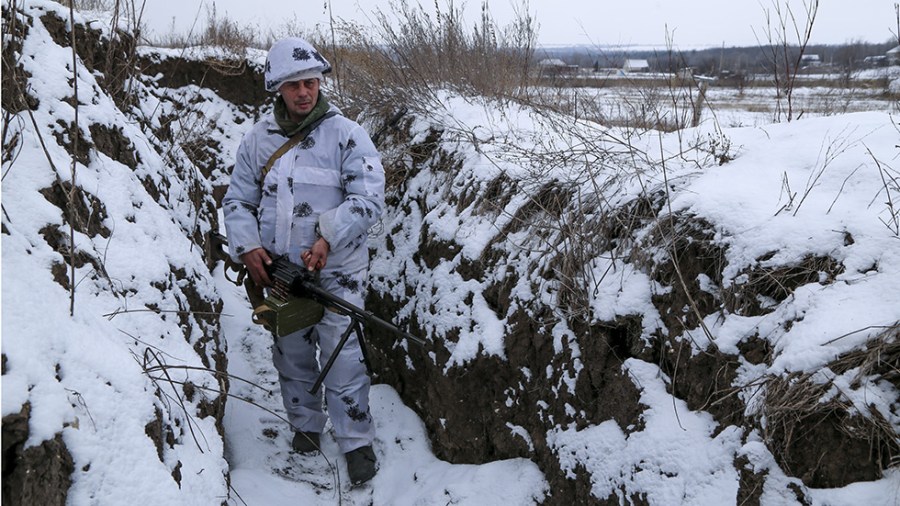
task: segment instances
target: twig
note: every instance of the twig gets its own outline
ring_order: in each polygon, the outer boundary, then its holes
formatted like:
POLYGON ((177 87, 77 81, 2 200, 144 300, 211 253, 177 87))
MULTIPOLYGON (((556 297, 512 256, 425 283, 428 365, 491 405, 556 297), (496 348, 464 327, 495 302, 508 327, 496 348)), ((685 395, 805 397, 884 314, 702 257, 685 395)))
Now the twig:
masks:
POLYGON ((234 316, 229 314, 217 312, 197 311, 170 310, 154 309, 116 309, 115 311, 102 315, 110 320, 119 315, 119 314, 139 312, 167 313, 182 314, 195 315, 222 316, 229 317, 234 316))
MULTIPOLYGON (((900 236, 900 209, 895 205, 892 194, 891 188, 886 178, 886 172, 882 165, 872 152, 870 148, 866 146, 867 151, 875 163, 880 175, 887 200, 886 204, 890 217, 887 221, 881 220, 884 225, 888 227, 891 232, 896 236, 900 236)), ((900 191, 900 183, 894 176, 888 175, 887 176, 894 185, 894 191, 900 191)))
POLYGON ((155 350, 161 354, 166 355, 175 360, 182 360, 164 351, 160 348, 150 344, 125 331, 121 329, 117 329, 121 332, 136 342, 144 345, 155 350))
POLYGON ((791 210, 793 207, 793 202, 797 195, 797 192, 792 192, 790 187, 790 183, 788 175, 786 171, 783 172, 781 194, 779 197, 779 202, 781 199, 781 195, 787 195, 787 202, 783 205, 775 212, 774 216, 776 216, 785 210, 791 210))
POLYGON ((891 329, 900 327, 900 325, 891 325, 885 326, 873 325, 852 331, 832 339, 822 344, 822 346, 830 345, 839 340, 852 335, 869 330, 874 329, 891 329))
POLYGON ((831 212, 838 199, 843 193, 844 188, 847 183, 863 165, 861 164, 855 168, 843 181, 840 188, 831 204, 826 212, 826 214, 831 212))
POLYGON ((71 186, 68 196, 68 205, 71 214, 69 224, 71 254, 69 259, 70 269, 70 305, 69 309, 70 317, 74 316, 75 296, 76 285, 75 280, 75 230, 74 226, 75 212, 74 203, 76 188, 76 170, 80 136, 78 86, 78 72, 74 14, 74 0, 69 3, 70 25, 70 41, 72 52, 74 98, 74 121, 71 134, 73 145, 71 172, 71 186))
MULTIPOLYGON (((196 445, 198 449, 201 453, 205 453, 201 446, 194 429, 194 423, 193 418, 188 411, 182 398, 174 387, 179 382, 175 382, 168 373, 164 367, 162 370, 168 383, 173 386, 173 392, 175 392, 175 398, 186 415, 187 424, 196 445)), ((142 369, 146 370, 149 362, 154 361, 161 365, 165 365, 156 352, 148 348, 144 350, 143 359, 141 363, 142 369)), ((207 449, 209 449, 205 436, 201 431, 200 433, 207 445, 207 449)), ((157 384, 153 376, 148 375, 155 385, 157 384)), ((172 397, 161 389, 167 397, 172 397)))
MULTIPOLYGON (((664 186, 667 194, 666 203, 670 220, 670 225, 672 234, 671 243, 671 251, 673 259, 673 266, 682 289, 688 301, 691 308, 698 320, 698 323, 709 341, 715 347, 715 338, 707 326, 692 295, 688 286, 684 279, 679 263, 679 259, 676 246, 674 215, 671 208, 671 199, 669 195, 669 184, 667 170, 664 160, 661 164, 664 186)), ((660 149, 662 153, 662 137, 660 133, 659 137, 660 149)))
POLYGON ((673 411, 676 417, 676 420, 680 428, 684 431, 686 430, 682 424, 678 412, 675 393, 675 387, 678 370, 681 356, 681 348, 685 345, 683 340, 679 342, 679 349, 676 353, 676 359, 675 366, 673 371, 672 380, 672 392, 671 396, 673 411))
MULTIPOLYGON (((290 421, 280 414, 260 404, 253 400, 210 387, 191 383, 192 386, 201 390, 207 391, 221 395, 223 394, 230 398, 240 400, 259 408, 286 423, 290 425, 290 421)), ((181 385, 183 386, 189 383, 185 381, 171 380, 167 377, 148 375, 151 380, 165 380, 175 385, 181 385)), ((256 386, 261 389, 265 390, 264 388, 248 381, 252 385, 256 386)), ((165 369, 156 368, 155 370, 163 370, 165 369)), ((232 378, 229 374, 228 378, 232 378)))
POLYGON ((248 504, 243 499, 236 489, 234 487, 232 480, 228 480, 229 491, 234 492, 234 493, 241 502, 243 505, 248 506, 248 504))
POLYGON ((75 396, 79 405, 84 409, 90 420, 95 432, 96 432, 96 424, 91 414, 86 402, 83 397, 81 393, 75 390, 66 388, 65 390, 75 396))
POLYGON ((194 366, 176 366, 166 364, 150 367, 145 369, 145 372, 153 372, 164 369, 172 369, 195 370, 211 373, 218 378, 223 376, 229 379, 234 379, 246 383, 263 391, 268 394, 272 394, 273 391, 257 384, 252 381, 243 378, 229 373, 217 371, 209 368, 194 366))
POLYGON ((841 132, 839 139, 831 141, 825 151, 824 159, 822 163, 822 167, 817 171, 810 173, 804 193, 797 204, 792 215, 796 216, 805 199, 809 196, 821 177, 829 166, 842 154, 855 144, 848 141, 845 135, 846 129, 841 132))

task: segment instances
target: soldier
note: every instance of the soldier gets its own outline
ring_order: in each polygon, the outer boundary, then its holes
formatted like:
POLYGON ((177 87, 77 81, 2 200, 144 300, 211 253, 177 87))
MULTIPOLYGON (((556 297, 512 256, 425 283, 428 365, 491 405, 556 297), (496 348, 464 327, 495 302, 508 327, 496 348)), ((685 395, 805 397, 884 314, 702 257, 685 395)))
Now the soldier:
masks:
MULTIPOLYGON (((319 273, 320 287, 362 308, 367 281, 368 253, 367 230, 379 220, 384 206, 384 172, 379 154, 366 131, 328 102, 320 87, 324 75, 332 70, 328 61, 308 42, 296 37, 275 42, 268 54, 265 71, 266 91, 278 93, 274 108, 243 137, 223 205, 231 258, 244 264, 257 286, 270 286, 266 268, 273 255, 286 255, 290 261, 319 273)), ((320 370, 316 355, 326 363, 351 319, 326 310, 323 319, 314 325, 276 339, 272 357, 278 371, 283 402, 294 432, 292 450, 307 453, 316 451, 328 416, 331 420, 336 441, 346 457, 351 483, 358 484, 370 480, 377 470, 373 448, 374 426, 369 407, 370 379, 366 373, 361 346, 353 333, 323 382, 327 413, 323 411, 322 396, 308 393, 320 370)))

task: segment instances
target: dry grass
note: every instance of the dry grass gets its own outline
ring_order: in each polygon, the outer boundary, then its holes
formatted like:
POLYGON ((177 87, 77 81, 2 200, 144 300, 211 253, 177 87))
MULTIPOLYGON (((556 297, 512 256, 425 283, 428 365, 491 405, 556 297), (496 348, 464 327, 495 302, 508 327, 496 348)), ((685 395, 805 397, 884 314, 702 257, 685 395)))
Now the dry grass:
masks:
MULTIPOLYGON (((193 27, 187 34, 180 34, 173 31, 156 40, 149 41, 153 45, 162 47, 181 48, 196 46, 219 48, 229 55, 233 55, 241 59, 245 56, 247 48, 259 47, 258 31, 255 27, 238 23, 227 16, 219 16, 214 3, 207 7, 206 18, 206 23, 202 30, 194 31, 193 27)), ((194 19, 195 28, 198 20, 194 19)))
MULTIPOLYGON (((873 405, 861 407, 853 403, 848 392, 843 391, 832 379, 823 380, 821 373, 796 373, 786 376, 771 377, 766 380, 766 394, 759 416, 764 419, 765 436, 775 454, 787 456, 795 442, 806 430, 830 417, 841 421, 837 428, 850 440, 865 440, 870 446, 872 455, 876 458, 881 469, 900 465, 900 437, 894 425, 887 419, 891 414, 882 413, 873 405)), ((891 326, 869 341, 866 348, 843 355, 828 365, 823 371, 832 371, 836 377, 851 371, 850 389, 855 390, 875 381, 886 381, 900 389, 900 323, 891 326)))
MULTIPOLYGON (((798 287, 810 283, 831 284, 843 271, 843 265, 828 256, 815 256, 809 255, 795 265, 757 266, 742 271, 738 277, 743 278, 744 282, 726 287, 723 291, 723 305, 730 313, 746 316, 759 316, 773 311, 776 306, 791 296, 798 287)), ((764 264, 769 256, 757 260, 757 264, 764 264)))
POLYGON ((449 89, 465 94, 492 97, 521 97, 527 89, 536 36, 536 26, 528 14, 522 14, 507 27, 498 26, 490 16, 485 2, 479 23, 470 29, 464 25, 462 9, 451 4, 444 10, 436 4, 437 13, 432 15, 420 6, 411 6, 404 0, 391 3, 391 12, 375 11, 373 32, 353 24, 344 23, 335 27, 343 39, 341 54, 335 56, 338 86, 344 99, 371 104, 391 104, 394 110, 400 106, 414 108, 432 103, 438 90, 449 89))

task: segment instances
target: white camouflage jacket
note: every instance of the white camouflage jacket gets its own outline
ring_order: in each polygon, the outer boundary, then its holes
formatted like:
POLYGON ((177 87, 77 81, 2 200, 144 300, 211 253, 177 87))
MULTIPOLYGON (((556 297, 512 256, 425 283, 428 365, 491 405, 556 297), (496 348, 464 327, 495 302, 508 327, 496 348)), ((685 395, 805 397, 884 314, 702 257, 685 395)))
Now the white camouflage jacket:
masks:
POLYGON ((320 235, 329 242, 330 251, 323 274, 353 273, 368 269, 367 231, 380 219, 384 205, 384 172, 380 156, 366 131, 357 123, 343 116, 333 104, 330 110, 339 113, 325 119, 299 144, 284 154, 272 167, 261 184, 260 179, 263 168, 272 154, 288 140, 270 113, 244 136, 239 148, 229 187, 223 201, 224 215, 231 257, 238 262, 243 253, 262 246, 272 255, 287 255, 291 262, 302 265, 300 254, 311 247, 320 235))

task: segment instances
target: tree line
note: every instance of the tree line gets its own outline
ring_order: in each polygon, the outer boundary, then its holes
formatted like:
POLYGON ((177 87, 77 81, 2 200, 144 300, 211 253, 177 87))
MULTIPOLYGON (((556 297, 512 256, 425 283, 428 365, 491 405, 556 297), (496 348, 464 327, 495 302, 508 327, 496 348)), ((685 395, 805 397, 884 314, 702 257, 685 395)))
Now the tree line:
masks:
MULTIPOLYGON (((576 65, 583 68, 621 68, 626 59, 646 59, 652 71, 675 72, 690 66, 696 74, 709 75, 719 75, 723 73, 746 74, 769 72, 772 66, 769 56, 774 48, 770 44, 749 47, 725 47, 684 50, 662 48, 646 49, 629 49, 580 46, 543 48, 537 51, 538 58, 558 58, 570 65, 576 65)), ((886 59, 868 58, 883 56, 891 49, 898 46, 896 39, 882 43, 872 43, 857 41, 836 45, 807 45, 803 50, 803 55, 817 55, 818 63, 809 62, 809 67, 821 66, 842 71, 850 71, 886 64, 886 59)), ((800 46, 789 46, 790 59, 795 59, 801 51, 800 46)))

